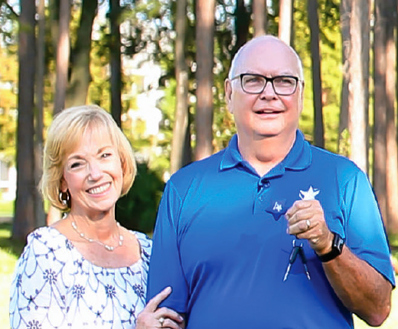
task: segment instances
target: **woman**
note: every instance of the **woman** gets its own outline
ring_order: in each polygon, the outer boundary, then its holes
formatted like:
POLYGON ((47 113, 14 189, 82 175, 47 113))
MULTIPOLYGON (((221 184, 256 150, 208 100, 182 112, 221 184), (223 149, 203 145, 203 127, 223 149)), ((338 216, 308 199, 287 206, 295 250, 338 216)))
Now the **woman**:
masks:
POLYGON ((134 157, 130 144, 108 112, 96 106, 82 106, 66 109, 57 115, 48 130, 43 162, 43 174, 40 187, 43 197, 49 200, 51 204, 65 213, 64 217, 50 226, 39 228, 29 235, 27 245, 17 264, 11 289, 10 310, 11 328, 132 328, 142 329, 161 327, 180 328, 182 318, 174 311, 156 307, 172 290, 166 289, 149 302, 136 328, 137 315, 144 309, 148 268, 152 242, 142 233, 130 231, 118 224, 115 217, 115 204, 120 197, 126 194, 132 185, 136 172, 134 157))

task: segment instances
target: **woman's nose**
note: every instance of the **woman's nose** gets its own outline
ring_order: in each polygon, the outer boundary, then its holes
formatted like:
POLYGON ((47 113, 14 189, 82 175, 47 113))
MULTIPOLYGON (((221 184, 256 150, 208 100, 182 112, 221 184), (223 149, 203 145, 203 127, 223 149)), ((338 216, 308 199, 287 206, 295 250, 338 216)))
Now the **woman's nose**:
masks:
POLYGON ((91 161, 89 164, 89 178, 92 180, 97 180, 102 177, 103 172, 100 164, 96 161, 91 161))

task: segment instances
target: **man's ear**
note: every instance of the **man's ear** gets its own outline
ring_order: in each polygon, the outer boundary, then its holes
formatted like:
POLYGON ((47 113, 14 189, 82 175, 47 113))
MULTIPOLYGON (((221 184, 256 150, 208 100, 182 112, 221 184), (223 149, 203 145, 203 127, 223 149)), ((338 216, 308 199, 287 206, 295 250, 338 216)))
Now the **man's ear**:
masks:
POLYGON ((227 105, 228 109, 232 114, 231 106, 229 105, 231 101, 232 93, 232 88, 231 81, 228 79, 226 79, 224 83, 225 94, 225 98, 227 105))
POLYGON ((300 103, 300 114, 302 113, 304 105, 304 87, 305 85, 303 80, 301 87, 300 94, 301 105, 300 103))

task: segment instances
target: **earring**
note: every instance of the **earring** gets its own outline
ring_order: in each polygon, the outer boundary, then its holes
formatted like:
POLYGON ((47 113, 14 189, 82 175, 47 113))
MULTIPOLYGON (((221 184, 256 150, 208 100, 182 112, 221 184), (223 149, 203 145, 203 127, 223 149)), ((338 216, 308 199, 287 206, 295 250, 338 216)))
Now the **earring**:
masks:
POLYGON ((65 192, 60 191, 59 194, 59 200, 63 206, 67 207, 69 205, 70 197, 69 191, 68 190, 65 192))

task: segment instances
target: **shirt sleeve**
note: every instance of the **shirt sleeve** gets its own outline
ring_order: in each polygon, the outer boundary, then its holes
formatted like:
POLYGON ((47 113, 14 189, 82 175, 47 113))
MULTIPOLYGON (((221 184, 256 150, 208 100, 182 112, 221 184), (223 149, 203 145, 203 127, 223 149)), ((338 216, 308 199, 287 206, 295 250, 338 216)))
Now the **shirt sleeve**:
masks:
POLYGON ((183 201, 170 180, 166 185, 159 207, 153 238, 153 246, 149 269, 148 285, 147 302, 165 288, 169 286, 172 288, 172 292, 166 300, 160 305, 171 308, 180 313, 185 313, 188 299, 188 288, 180 259, 180 255, 178 239, 179 221, 179 216, 183 201))
POLYGON ((389 280, 394 287, 395 285, 395 278, 393 268, 391 262, 391 256, 386 232, 374 192, 368 179, 365 173, 359 170, 357 174, 353 179, 349 180, 345 190, 344 199, 346 203, 345 208, 347 212, 346 235, 346 243, 353 253, 367 262, 389 280))
POLYGON ((62 299, 62 294, 63 288, 58 284, 57 278, 61 264, 53 261, 52 254, 53 250, 47 246, 39 232, 36 231, 29 235, 27 245, 17 263, 14 273, 10 291, 10 304, 9 308, 10 320, 10 326, 12 329, 23 328, 55 328, 59 326, 64 319, 64 303, 62 299))

